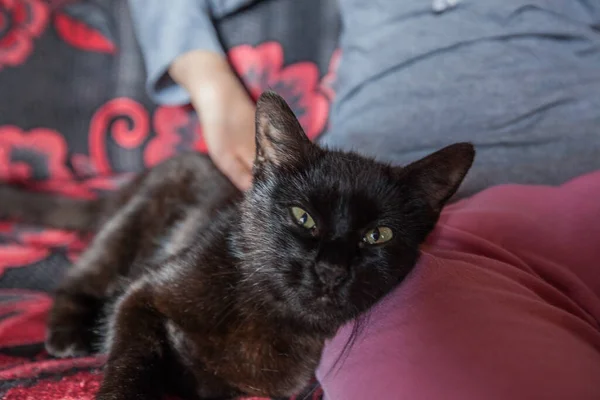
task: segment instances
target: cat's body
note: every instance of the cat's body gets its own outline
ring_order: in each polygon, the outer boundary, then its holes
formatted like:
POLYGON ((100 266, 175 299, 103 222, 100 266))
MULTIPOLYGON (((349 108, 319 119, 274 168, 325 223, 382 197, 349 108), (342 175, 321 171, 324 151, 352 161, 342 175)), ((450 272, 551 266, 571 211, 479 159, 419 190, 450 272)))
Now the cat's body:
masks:
POLYGON ((192 398, 227 398, 243 394, 287 397, 299 391, 312 376, 318 364, 325 340, 333 335, 342 324, 361 314, 396 286, 415 267, 420 245, 434 226, 442 206, 455 191, 471 165, 474 153, 471 145, 457 144, 404 168, 393 168, 353 154, 322 150, 309 142, 286 104, 274 94, 264 94, 257 105, 257 158, 252 189, 243 197, 204 155, 182 154, 142 174, 113 197, 89 204, 41 195, 37 198, 6 188, 0 189, 0 204, 9 215, 65 227, 99 230, 92 244, 60 285, 50 319, 46 348, 57 357, 90 353, 99 319, 107 308, 107 323, 102 328, 108 360, 99 400, 156 399, 165 391, 175 391, 192 398), (42 211, 43 202, 53 212, 42 211))

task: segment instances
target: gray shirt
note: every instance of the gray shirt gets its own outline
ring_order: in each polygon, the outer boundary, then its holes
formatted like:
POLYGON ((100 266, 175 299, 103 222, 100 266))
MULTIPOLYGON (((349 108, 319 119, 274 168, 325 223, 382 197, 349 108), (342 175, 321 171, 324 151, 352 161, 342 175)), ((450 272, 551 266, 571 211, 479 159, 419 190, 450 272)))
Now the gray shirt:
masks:
MULTIPOLYGON (((329 130, 319 141, 327 146, 358 151, 395 164, 407 163, 456 141, 472 141, 479 152, 475 165, 462 189, 463 195, 503 182, 556 184, 583 173, 600 168, 600 2, 566 0, 463 0, 437 14, 432 8, 440 1, 418 0, 338 0, 343 26, 340 45, 342 56, 337 75, 335 100, 331 106, 329 130)), ((183 103, 188 101, 188 95, 164 74, 175 56, 192 49, 222 50, 212 22, 253 2, 246 0, 213 1, 189 0, 129 0, 148 69, 148 90, 155 100, 165 103, 183 103)))
POLYGON ((259 0, 128 0, 137 35, 142 51, 145 62, 147 74, 147 90, 151 97, 160 104, 184 104, 189 102, 189 96, 185 90, 175 84, 167 73, 169 66, 177 56, 192 50, 201 49, 221 53, 223 49, 218 38, 213 21, 225 17, 259 0))

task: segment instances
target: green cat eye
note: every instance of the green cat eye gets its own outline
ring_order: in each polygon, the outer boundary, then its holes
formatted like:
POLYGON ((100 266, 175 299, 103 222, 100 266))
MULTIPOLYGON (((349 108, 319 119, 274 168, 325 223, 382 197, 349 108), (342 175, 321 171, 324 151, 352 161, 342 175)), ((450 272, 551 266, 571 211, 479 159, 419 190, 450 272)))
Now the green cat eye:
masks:
POLYGON ((308 212, 299 207, 291 207, 291 213, 296 223, 306 229, 310 230, 315 228, 316 224, 314 220, 308 212))
POLYGON ((381 244, 387 242, 392 239, 393 233, 391 229, 385 226, 381 226, 367 231, 362 240, 367 244, 372 245, 381 244))

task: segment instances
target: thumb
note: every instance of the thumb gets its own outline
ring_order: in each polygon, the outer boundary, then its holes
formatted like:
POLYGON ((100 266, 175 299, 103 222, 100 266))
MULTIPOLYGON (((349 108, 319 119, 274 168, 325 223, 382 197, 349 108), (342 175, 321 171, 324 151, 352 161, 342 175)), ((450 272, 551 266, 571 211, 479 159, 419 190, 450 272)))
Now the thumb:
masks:
POLYGON ((238 158, 239 156, 239 162, 241 162, 247 170, 251 172, 253 167, 254 161, 255 161, 256 151, 254 146, 250 147, 246 147, 242 149, 239 153, 238 158))
POLYGON ((252 183, 251 163, 249 168, 246 162, 239 158, 234 156, 228 156, 226 157, 221 157, 213 159, 216 165, 230 180, 236 187, 242 191, 249 189, 252 183))

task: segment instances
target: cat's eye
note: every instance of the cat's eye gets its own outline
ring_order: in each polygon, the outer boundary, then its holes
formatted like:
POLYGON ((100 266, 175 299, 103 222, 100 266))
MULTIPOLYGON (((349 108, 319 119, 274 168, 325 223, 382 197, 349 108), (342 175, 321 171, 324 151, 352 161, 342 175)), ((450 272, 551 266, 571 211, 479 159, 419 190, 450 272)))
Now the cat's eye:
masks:
POLYGON ((302 208, 298 207, 291 207, 290 211, 295 222, 299 225, 306 229, 311 230, 315 228, 316 224, 314 220, 310 214, 302 208))
POLYGON ((381 226, 370 230, 366 232, 362 239, 364 243, 371 245, 375 245, 380 244, 387 242, 392 239, 393 233, 391 229, 385 226, 381 226))

